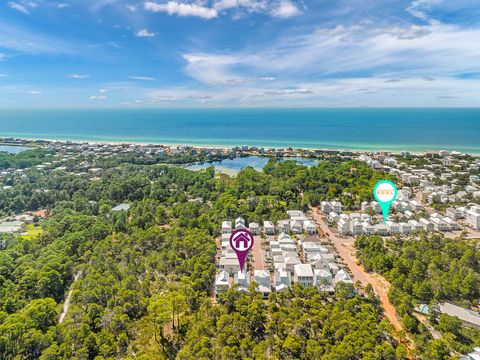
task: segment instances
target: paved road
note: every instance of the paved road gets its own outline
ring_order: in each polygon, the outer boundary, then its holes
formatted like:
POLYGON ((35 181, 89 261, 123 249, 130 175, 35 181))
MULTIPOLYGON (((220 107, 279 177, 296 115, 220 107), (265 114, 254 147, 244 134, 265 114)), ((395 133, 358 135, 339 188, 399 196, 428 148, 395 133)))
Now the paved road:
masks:
POLYGON ((253 261, 253 266, 255 270, 264 270, 265 268, 265 263, 261 244, 262 244, 263 239, 259 236, 254 236, 254 244, 252 249, 253 261))
MULTIPOLYGON (((381 302, 385 315, 397 331, 403 331, 403 326, 397 316, 395 308, 390 302, 388 298, 388 293, 390 285, 388 281, 378 274, 369 273, 360 265, 359 265, 356 257, 353 238, 341 238, 331 231, 318 209, 312 207, 312 212, 315 220, 320 228, 328 237, 340 256, 348 267, 353 275, 354 282, 359 281, 364 288, 367 284, 371 284, 375 293, 381 302)), ((407 346, 412 349, 414 345, 412 341, 409 338, 407 346)))

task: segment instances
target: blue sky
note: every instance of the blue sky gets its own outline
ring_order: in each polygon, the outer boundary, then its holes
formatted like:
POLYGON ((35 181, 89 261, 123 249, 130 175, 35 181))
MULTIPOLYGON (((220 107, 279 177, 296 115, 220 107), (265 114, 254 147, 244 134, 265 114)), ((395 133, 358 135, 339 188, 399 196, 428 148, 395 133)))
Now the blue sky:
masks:
POLYGON ((240 107, 419 106, 480 106, 480 7, 477 0, 416 0, 412 1, 338 0, 162 0, 139 1, 93 0, 3 0, 0 5, 0 107, 240 107))

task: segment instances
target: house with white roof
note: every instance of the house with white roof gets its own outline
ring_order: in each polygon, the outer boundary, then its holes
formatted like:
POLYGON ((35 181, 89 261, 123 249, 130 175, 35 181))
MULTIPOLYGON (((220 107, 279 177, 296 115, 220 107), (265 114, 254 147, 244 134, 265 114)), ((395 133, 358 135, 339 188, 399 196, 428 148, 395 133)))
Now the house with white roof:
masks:
POLYGON ((325 289, 323 290, 333 291, 332 284, 333 283, 333 279, 332 275, 329 270, 325 269, 315 269, 314 272, 314 286, 321 288, 325 289))
POLYGON ((242 292, 248 292, 249 287, 250 283, 250 272, 246 271, 239 271, 234 273, 234 279, 233 283, 238 286, 238 290, 242 292))
POLYGON ((476 230, 480 230, 480 213, 477 212, 472 210, 466 210, 465 215, 467 224, 471 227, 476 230))
POLYGON ((275 228, 272 222, 270 221, 264 221, 264 231, 266 235, 274 235, 275 233, 275 228))
POLYGON ((407 234, 411 232, 412 230, 411 225, 407 223, 403 222, 402 222, 398 224, 400 229, 400 232, 403 234, 407 234))
POLYGON ((424 230, 424 229, 423 225, 418 222, 419 221, 413 220, 409 220, 408 223, 411 226, 412 232, 419 232, 424 230))
POLYGON ((221 272, 217 274, 215 281, 215 291, 217 298, 219 294, 225 293, 229 286, 229 274, 225 271, 221 271, 221 272))
POLYGON ((290 220, 290 231, 294 233, 295 234, 301 234, 303 231, 303 222, 298 220, 290 220))
POLYGON ((308 259, 309 262, 313 269, 327 269, 328 267, 329 262, 322 256, 322 254, 317 253, 308 259))
POLYGON ((304 229, 307 234, 315 234, 316 232, 316 225, 311 221, 308 220, 304 222, 304 229))
POLYGON ((480 329, 480 315, 479 313, 459 306, 446 302, 439 305, 439 312, 443 313, 453 317, 457 317, 464 325, 476 327, 478 329, 480 329))
POLYGON ((337 227, 337 231, 341 234, 345 235, 350 233, 350 222, 342 219, 338 221, 337 227))
POLYGON ((431 223, 428 219, 422 218, 421 217, 418 221, 422 226, 424 231, 432 231, 434 230, 434 226, 432 222, 431 223))
POLYGON ((244 218, 240 217, 239 217, 235 219, 235 229, 238 229, 245 228, 245 222, 244 218))
POLYGON ((375 234, 375 230, 374 226, 369 223, 366 221, 362 223, 363 233, 370 235, 371 235, 375 234))
POLYGON ((230 221, 223 221, 222 224, 222 234, 230 234, 232 232, 232 228, 231 223, 230 221))
POLYGON ((334 262, 330 262, 329 264, 328 262, 328 270, 334 275, 336 275, 340 269, 338 265, 334 262))
POLYGON ((284 254, 284 261, 286 270, 292 272, 294 271, 294 267, 299 264, 301 264, 301 263, 300 259, 296 253, 290 252, 288 252, 284 254))
POLYGON ((239 271, 240 269, 239 263, 237 258, 232 258, 224 256, 223 255, 220 259, 219 265, 219 269, 223 270, 229 273, 234 273, 239 271))
POLYGON ((260 233, 260 227, 258 223, 254 222, 253 222, 249 224, 249 229, 251 233, 255 235, 259 235, 260 233))
POLYGON ((340 269, 336 274, 334 278, 334 282, 336 286, 337 284, 341 283, 348 283, 353 284, 353 281, 349 274, 343 269, 340 269))
POLYGON ((376 224, 374 225, 375 231, 375 233, 381 236, 387 236, 389 233, 389 228, 387 224, 380 223, 382 224, 376 224))
POLYGON ((314 275, 313 273, 312 266, 308 264, 296 264, 294 267, 294 282, 306 287, 313 286, 314 275))
POLYGON ((389 233, 398 233, 400 232, 400 228, 399 224, 397 224, 392 221, 388 220, 387 222, 386 220, 386 226, 387 224, 389 233))
POLYGON ((442 218, 438 217, 431 217, 430 220, 432 223, 435 230, 440 231, 447 231, 451 228, 449 226, 442 218))
POLYGON ((274 274, 275 286, 275 291, 278 292, 282 292, 286 290, 287 288, 291 286, 291 280, 290 273, 284 269, 276 269, 274 274))
POLYGON ((290 220, 279 220, 277 224, 278 231, 286 233, 289 233, 290 231, 290 220))
POLYGON ((361 222, 358 220, 356 219, 350 223, 350 230, 351 234, 355 236, 363 234, 363 226, 361 222))
POLYGON ((254 273, 254 280, 258 285, 258 290, 262 295, 264 299, 268 298, 268 297, 271 292, 270 281, 270 273, 264 270, 255 270, 254 273))

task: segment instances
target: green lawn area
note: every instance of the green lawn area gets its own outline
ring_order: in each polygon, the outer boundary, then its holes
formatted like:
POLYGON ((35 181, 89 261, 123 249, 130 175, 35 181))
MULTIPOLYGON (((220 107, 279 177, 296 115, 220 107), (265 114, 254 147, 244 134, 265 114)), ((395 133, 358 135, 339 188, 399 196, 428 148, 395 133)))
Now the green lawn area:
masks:
POLYGON ((32 225, 34 224, 30 224, 28 225, 24 235, 20 236, 23 238, 28 240, 32 240, 34 239, 44 231, 38 226, 32 225))

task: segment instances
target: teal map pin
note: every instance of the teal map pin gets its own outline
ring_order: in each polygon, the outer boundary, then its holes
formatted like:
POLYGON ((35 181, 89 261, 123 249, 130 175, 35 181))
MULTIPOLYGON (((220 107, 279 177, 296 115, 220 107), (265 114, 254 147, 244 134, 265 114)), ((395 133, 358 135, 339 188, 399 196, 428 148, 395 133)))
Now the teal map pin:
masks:
POLYGON ((385 224, 387 218, 390 207, 392 202, 397 198, 398 192, 397 188, 394 183, 388 180, 381 180, 374 186, 373 193, 374 197, 381 207, 384 220, 385 224))

